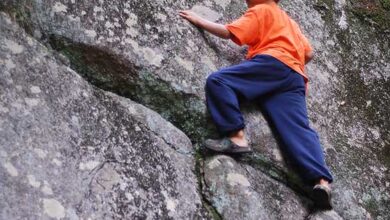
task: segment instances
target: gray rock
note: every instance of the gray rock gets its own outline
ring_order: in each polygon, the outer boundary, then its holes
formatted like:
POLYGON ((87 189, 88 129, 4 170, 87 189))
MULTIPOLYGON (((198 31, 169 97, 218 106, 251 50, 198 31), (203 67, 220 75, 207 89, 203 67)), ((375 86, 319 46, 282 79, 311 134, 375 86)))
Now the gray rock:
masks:
POLYGON ((340 220, 344 219, 342 218, 334 211, 326 211, 324 212, 319 212, 311 214, 307 219, 310 220, 340 220))
MULTIPOLYGON (((240 4, 239 10, 243 12, 243 5, 236 0, 229 4, 219 1, 209 2, 209 7, 196 1, 177 1, 173 2, 155 1, 118 1, 114 4, 110 1, 91 2, 87 1, 60 1, 48 0, 40 1, 6 0, 0 4, 0 9, 14 12, 18 15, 22 14, 26 16, 21 22, 30 33, 43 41, 50 43, 52 47, 67 55, 72 63, 72 67, 94 84, 102 88, 128 97, 157 111, 164 117, 183 130, 194 139, 199 139, 212 132, 212 128, 207 128, 204 100, 204 82, 207 75, 225 65, 229 65, 233 59, 237 63, 241 56, 230 48, 238 48, 232 43, 222 43, 209 35, 198 31, 178 15, 179 10, 192 8, 198 12, 207 15, 211 15, 210 19, 219 19, 223 16, 215 10, 225 9, 227 15, 231 13, 227 10, 240 4), (154 97, 157 92, 160 96, 154 97)), ((238 17, 238 13, 230 16, 238 17)))
POLYGON ((90 85, 70 68, 55 59, 52 52, 27 35, 4 14, 0 12, 0 179, 0 219, 197 219, 208 218, 197 190, 198 183, 194 171, 195 164, 191 142, 184 134, 156 113, 132 101, 101 90, 90 85))
POLYGON ((388 211, 390 207, 390 182, 388 156, 390 136, 388 132, 390 111, 387 107, 390 103, 390 89, 389 84, 390 68, 388 60, 390 60, 389 40, 385 33, 381 32, 378 27, 366 24, 357 19, 356 14, 349 13, 353 10, 351 1, 336 1, 332 3, 325 1, 315 1, 311 3, 302 5, 301 10, 295 10, 297 5, 286 3, 285 7, 303 26, 316 49, 316 58, 307 68, 312 81, 309 90, 308 109, 314 126, 318 131, 327 157, 328 163, 335 176, 335 181, 333 185, 335 209, 344 219, 386 219, 390 218, 388 211), (330 10, 321 8, 325 4, 330 10))
POLYGON ((204 171, 204 177, 205 193, 212 204, 223 217, 223 219, 265 219, 303 219, 307 214, 306 206, 308 205, 308 201, 304 201, 304 198, 300 198, 295 192, 290 189, 285 187, 285 185, 270 178, 266 175, 250 166, 238 163, 230 157, 226 156, 215 156, 205 160, 204 171))

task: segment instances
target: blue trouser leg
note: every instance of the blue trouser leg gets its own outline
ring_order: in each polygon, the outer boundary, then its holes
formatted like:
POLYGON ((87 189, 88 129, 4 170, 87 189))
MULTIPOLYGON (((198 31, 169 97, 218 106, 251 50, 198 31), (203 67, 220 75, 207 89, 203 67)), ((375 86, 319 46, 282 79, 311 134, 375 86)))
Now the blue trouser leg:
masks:
POLYGON ((305 89, 303 77, 279 61, 272 57, 264 55, 260 55, 251 60, 245 61, 237 65, 222 69, 210 75, 207 80, 206 85, 206 100, 209 111, 218 129, 222 134, 226 135, 230 132, 242 129, 245 125, 243 119, 239 106, 240 101, 251 101, 255 100, 260 102, 267 117, 273 125, 282 143, 282 149, 284 152, 300 171, 301 175, 305 181, 317 180, 322 177, 332 182, 332 177, 326 166, 317 134, 310 128, 306 110, 305 89))
POLYGON ((325 163, 323 153, 317 133, 310 127, 306 108, 305 91, 303 78, 300 75, 296 74, 292 77, 296 78, 291 82, 289 90, 281 93, 275 94, 261 101, 261 105, 264 113, 275 131, 281 142, 282 150, 297 169, 305 181, 312 183, 322 178, 332 182, 333 179, 325 163))
POLYGON ((261 55, 263 56, 257 56, 251 60, 245 61, 237 65, 222 69, 220 71, 213 73, 207 78, 206 85, 206 100, 208 109, 220 133, 224 134, 244 128, 244 121, 239 108, 239 99, 246 100, 253 100, 262 95, 281 89, 288 77, 288 73, 285 72, 286 67, 284 64, 269 56, 261 55))

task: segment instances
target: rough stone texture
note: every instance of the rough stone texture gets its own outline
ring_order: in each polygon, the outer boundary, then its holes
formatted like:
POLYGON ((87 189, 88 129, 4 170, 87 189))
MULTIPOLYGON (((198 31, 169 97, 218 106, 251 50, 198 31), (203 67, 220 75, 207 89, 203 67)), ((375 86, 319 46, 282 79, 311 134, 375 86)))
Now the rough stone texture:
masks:
POLYGON ((382 32, 373 25, 367 25, 359 21, 351 12, 351 1, 313 1, 312 4, 306 4, 297 12, 294 5, 286 5, 287 10, 293 12, 293 17, 298 17, 317 51, 315 60, 308 68, 312 81, 309 92, 309 107, 314 127, 318 130, 327 156, 327 161, 335 175, 334 194, 335 209, 344 219, 386 219, 390 218, 388 211, 390 207, 389 142, 389 120, 390 112, 387 107, 390 103, 390 89, 388 80, 390 75, 390 55, 388 35, 382 32))
POLYGON ((342 218, 334 211, 327 211, 323 212, 318 212, 311 215, 306 219, 310 220, 342 220, 342 218))
POLYGON ((89 79, 93 83, 105 89, 127 96, 156 110, 165 118, 177 125, 193 138, 199 138, 209 131, 205 129, 205 115, 206 109, 203 102, 204 90, 204 81, 207 75, 223 65, 228 65, 233 61, 239 61, 242 57, 231 48, 237 48, 231 43, 218 43, 215 38, 200 32, 178 16, 178 10, 191 8, 213 20, 221 19, 223 17, 216 11, 225 9, 227 15, 235 6, 240 5, 239 9, 243 9, 242 2, 235 1, 229 4, 218 1, 213 2, 181 1, 118 1, 114 4, 110 1, 56 1, 50 0, 38 1, 8 0, 1 3, 4 10, 13 12, 30 33, 43 41, 48 41, 55 49, 59 50, 68 56, 74 68, 89 79), (149 94, 161 93, 161 97, 154 97, 149 94))
POLYGON ((197 179, 193 172, 195 164, 191 142, 184 134, 156 113, 140 105, 129 100, 93 87, 67 66, 56 60, 52 53, 35 40, 28 36, 4 14, 0 12, 0 179, 0 219, 192 219, 208 218, 206 212, 202 206, 201 198, 197 191, 197 179))
POLYGON ((230 157, 226 156, 214 156, 205 161, 204 170, 204 179, 205 193, 212 204, 225 219, 265 219, 302 219, 307 215, 307 211, 303 204, 308 205, 308 201, 301 200, 291 189, 287 188, 281 183, 279 183, 261 172, 248 165, 242 165, 230 157))
MULTIPOLYGON (((242 53, 230 42, 219 40, 198 30, 179 18, 176 11, 191 8, 212 20, 226 22, 238 17, 244 8, 242 0, 168 1, 115 1, 85 1, 45 0, 41 1, 5 0, 0 3, 0 8, 15 16, 24 28, 36 38, 65 54, 72 67, 96 86, 129 97, 157 111, 196 141, 214 133, 206 119, 203 88, 206 75, 223 66, 238 62, 242 53)), ((354 7, 355 3, 365 1, 339 0, 297 0, 293 1, 281 1, 283 6, 301 25, 316 49, 316 57, 308 67, 308 73, 311 79, 308 97, 308 107, 313 126, 318 132, 325 151, 327 160, 335 176, 335 209, 344 219, 389 219, 390 199, 390 169, 389 96, 390 56, 388 30, 382 30, 368 17, 358 15, 354 7)), ((303 190, 285 167, 280 153, 268 127, 256 108, 250 107, 245 110, 248 133, 259 154, 242 162, 241 166, 250 166, 285 184, 297 191, 303 190)), ((13 172, 12 166, 6 167, 13 172)), ((255 191, 261 195, 265 192, 255 191)))

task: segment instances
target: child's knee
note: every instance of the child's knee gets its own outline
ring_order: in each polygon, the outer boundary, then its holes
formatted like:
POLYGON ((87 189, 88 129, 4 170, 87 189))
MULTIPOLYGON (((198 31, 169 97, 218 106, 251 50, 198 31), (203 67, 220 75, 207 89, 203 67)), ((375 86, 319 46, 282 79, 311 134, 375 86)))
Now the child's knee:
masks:
POLYGON ((217 72, 215 72, 209 75, 206 80, 206 89, 211 88, 217 84, 221 83, 221 74, 218 70, 217 72))

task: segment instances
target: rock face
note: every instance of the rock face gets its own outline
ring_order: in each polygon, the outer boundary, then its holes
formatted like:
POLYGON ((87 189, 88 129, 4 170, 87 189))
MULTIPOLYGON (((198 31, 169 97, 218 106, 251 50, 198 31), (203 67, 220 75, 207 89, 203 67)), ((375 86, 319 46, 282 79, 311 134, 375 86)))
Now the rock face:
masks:
POLYGON ((272 179, 260 171, 256 170, 252 166, 240 164, 233 159, 227 156, 214 156, 205 161, 204 172, 204 183, 207 189, 206 194, 219 213, 226 219, 300 219, 307 215, 308 201, 303 200, 295 193, 287 188, 282 184, 272 179))
MULTIPOLYGON (((382 25, 390 15, 389 5, 384 1, 367 2, 362 0, 308 1, 299 0, 295 1, 281 1, 282 6, 302 27, 316 50, 316 58, 308 67, 308 74, 311 79, 308 96, 308 107, 313 126, 318 132, 330 167, 335 177, 334 190, 335 213, 311 213, 311 203, 306 189, 286 166, 271 132, 256 106, 244 106, 248 134, 256 150, 255 156, 233 160, 227 157, 207 157, 200 160, 203 196, 216 210, 217 216, 228 219, 266 219, 283 218, 336 219, 389 219, 390 199, 390 144, 389 121, 390 89, 389 80, 390 74, 389 25, 382 25)), ((220 40, 200 31, 178 17, 177 12, 181 9, 191 9, 214 21, 224 23, 238 17, 245 8, 242 0, 170 1, 114 1, 6 0, 0 3, 0 9, 11 15, 34 38, 65 55, 52 58, 53 62, 60 60, 97 87, 129 98, 154 110, 184 132, 195 143, 216 133, 206 113, 203 88, 206 76, 219 68, 236 63, 243 57, 243 52, 230 42, 220 40)), ((192 161, 193 157, 184 153, 191 151, 190 144, 181 144, 185 137, 178 139, 170 132, 166 132, 165 124, 149 120, 149 110, 129 111, 113 118, 112 113, 123 112, 121 105, 128 100, 111 107, 110 113, 94 112, 84 106, 83 112, 88 112, 115 127, 120 127, 136 119, 155 135, 146 130, 148 144, 155 144, 157 139, 165 141, 172 151, 161 155, 187 156, 192 161)), ((91 145, 116 155, 128 148, 106 140, 122 136, 118 132, 106 137, 112 127, 101 126, 88 114, 84 121, 83 133, 92 145, 71 141, 73 149, 91 145)), ((73 91, 73 87, 61 89, 47 85, 51 92, 46 97, 51 100, 73 91)), ((97 100, 126 100, 100 90, 93 90, 97 100)), ((16 134, 3 133, 7 139, 23 139, 31 145, 41 142, 26 137, 22 131, 16 134)), ((20 117, 30 114, 37 120, 50 120, 45 115, 34 109, 27 109, 20 117)), ((108 163, 98 170, 113 169, 122 176, 118 170, 123 169, 123 163, 116 164, 108 163)), ((15 90, 37 90, 27 87, 26 79, 18 87, 13 84, 6 87, 15 90)), ((16 166, 7 160, 4 166, 6 171, 15 174, 16 166)), ((9 62, 4 59, 2 68, 18 69, 15 61, 9 62)), ((141 201, 162 202, 164 195, 153 199, 145 198, 141 201)), ((195 212, 200 203, 199 198, 187 213, 195 212)), ((20 118, 9 118, 9 124, 18 125, 20 118)), ((200 197, 195 191, 197 181, 190 181, 195 197, 200 197)), ((9 45, 17 51, 19 47, 5 40, 2 45, 9 45)), ((181 169, 176 160, 162 159, 181 169)), ((28 93, 19 93, 20 99, 31 99, 28 93)), ((54 201, 46 201, 46 207, 58 207, 54 201)), ((134 196, 134 188, 129 186, 124 190, 134 196)), ((83 154, 74 150, 74 158, 83 158, 83 154)), ((185 168, 194 170, 194 163, 189 161, 185 168)), ((33 105, 37 100, 24 101, 26 106, 33 105)), ((38 64, 30 64, 29 69, 40 69, 38 64)), ((8 50, 4 54, 9 59, 14 53, 8 50)), ((66 134, 67 130, 59 129, 48 129, 66 134)), ((142 169, 150 165, 141 163, 136 169, 142 169)), ((94 165, 86 165, 89 159, 85 159, 81 168, 94 165)), ((88 204, 92 206, 100 203, 97 199, 88 204)), ((160 174, 171 176, 166 168, 160 174)), ((43 188, 42 181, 29 177, 34 184, 38 180, 43 188)), ((68 114, 81 111, 70 108, 68 114)), ((40 133, 31 133, 30 137, 38 137, 40 133)), ((140 160, 133 153, 132 161, 140 160)), ((58 112, 47 106, 46 111, 58 112)), ((82 105, 90 99, 83 98, 82 105)), ((123 204, 120 200, 111 204, 123 204)), ((77 209, 73 213, 84 213, 77 209)), ((141 183, 148 180, 137 180, 141 183)))
POLYGON ((47 49, 22 31, 5 15, 0 14, 0 100, 1 104, 0 143, 1 168, 0 173, 0 186, 2 199, 0 203, 2 219, 45 219, 50 218, 91 219, 194 219, 207 217, 201 203, 201 198, 197 192, 197 180, 194 174, 194 161, 191 142, 184 134, 156 113, 131 101, 92 87, 72 70, 55 59, 47 49))

